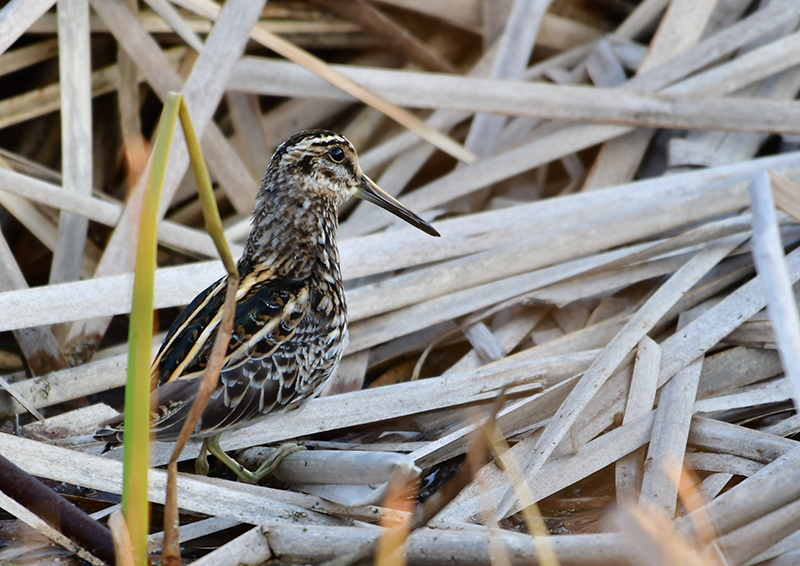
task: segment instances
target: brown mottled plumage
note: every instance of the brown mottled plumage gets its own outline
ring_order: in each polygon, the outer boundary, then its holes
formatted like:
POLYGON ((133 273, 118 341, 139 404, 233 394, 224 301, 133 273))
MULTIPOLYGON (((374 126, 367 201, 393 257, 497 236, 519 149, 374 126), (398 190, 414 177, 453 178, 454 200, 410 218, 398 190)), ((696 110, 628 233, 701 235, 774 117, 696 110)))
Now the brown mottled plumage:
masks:
MULTIPOLYGON (((250 234, 239 264, 240 282, 233 332, 218 386, 195 429, 195 437, 217 437, 221 432, 244 427, 263 417, 294 409, 318 394, 336 370, 347 344, 347 313, 337 245, 337 207, 353 195, 375 203, 430 234, 438 236, 436 230, 385 193, 361 172, 354 147, 342 136, 322 129, 297 133, 278 148, 270 162, 259 191, 250 234)), ((215 338, 228 279, 224 277, 199 294, 174 322, 153 364, 151 383, 158 407, 152 429, 159 441, 176 439, 193 402, 215 338)), ((122 415, 95 432, 95 437, 111 443, 122 441, 122 415)))

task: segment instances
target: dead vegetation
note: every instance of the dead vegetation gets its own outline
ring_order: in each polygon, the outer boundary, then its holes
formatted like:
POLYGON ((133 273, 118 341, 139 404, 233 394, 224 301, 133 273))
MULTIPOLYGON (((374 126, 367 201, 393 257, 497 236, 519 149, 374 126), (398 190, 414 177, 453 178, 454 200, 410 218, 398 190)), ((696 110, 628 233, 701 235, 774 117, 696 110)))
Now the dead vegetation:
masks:
MULTIPOLYGON (((190 474, 200 443, 188 443, 178 479, 183 561, 201 564, 319 563, 374 555, 381 564, 400 563, 400 540, 409 564, 792 564, 800 561, 800 452, 793 437, 800 429, 792 404, 800 395, 800 328, 793 285, 800 277, 800 153, 800 31, 800 4, 793 0, 314 0, 228 1, 222 6, 208 0, 58 0, 12 0, 0 12, 0 415, 4 420, 0 456, 59 491, 101 522, 118 507, 122 470, 118 448, 104 454, 90 436, 98 423, 119 410, 127 363, 125 342, 132 289, 132 240, 152 136, 167 92, 183 91, 201 140, 233 253, 241 252, 259 180, 275 147, 300 128, 325 127, 342 132, 357 146, 364 171, 441 231, 439 240, 400 225, 378 208, 351 203, 341 211, 340 246, 350 314, 350 346, 330 392, 293 417, 269 420, 226 436, 221 446, 252 466, 282 442, 300 441, 310 449, 287 456, 270 487, 239 484, 220 469, 207 478, 190 474), (421 499, 446 495, 442 512, 415 506, 419 478, 421 499), (487 418, 502 391, 507 397, 493 419, 487 418)), ((224 272, 203 222, 182 139, 174 144, 162 202, 155 294, 159 341, 181 307, 224 272)), ((0 488, 0 563, 77 562, 75 544, 0 488), (29 526, 70 550, 50 546, 29 526)), ((173 445, 152 443, 153 551, 160 547, 166 471, 173 445)))

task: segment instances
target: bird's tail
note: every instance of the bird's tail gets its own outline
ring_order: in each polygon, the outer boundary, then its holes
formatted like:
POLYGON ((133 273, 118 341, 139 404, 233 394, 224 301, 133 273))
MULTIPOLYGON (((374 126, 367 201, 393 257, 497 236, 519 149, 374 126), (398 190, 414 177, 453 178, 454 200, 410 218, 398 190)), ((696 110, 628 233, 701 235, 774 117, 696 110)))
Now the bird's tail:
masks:
MULTIPOLYGON (((160 387, 151 393, 151 407, 154 413, 151 423, 151 434, 158 440, 168 441, 177 439, 186 416, 190 409, 200 384, 200 378, 175 380, 160 387)), ((124 412, 99 424, 93 436, 95 440, 107 443, 107 449, 123 443, 124 433, 124 412)))

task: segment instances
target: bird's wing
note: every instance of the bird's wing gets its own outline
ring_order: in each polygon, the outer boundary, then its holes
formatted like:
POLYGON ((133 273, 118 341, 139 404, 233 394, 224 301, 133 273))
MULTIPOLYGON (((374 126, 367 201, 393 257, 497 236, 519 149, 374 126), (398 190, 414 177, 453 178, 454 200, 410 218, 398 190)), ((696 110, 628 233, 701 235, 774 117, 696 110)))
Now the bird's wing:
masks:
MULTIPOLYGON (((333 307, 339 301, 324 289, 310 288, 303 281, 259 280, 255 274, 244 278, 238 294, 234 328, 219 383, 193 434, 209 436, 267 414, 293 409, 314 396, 336 369, 346 343, 346 320, 342 309, 333 307)), ((198 296, 173 325, 154 363, 153 374, 159 377, 157 389, 152 394, 151 403, 154 409, 152 430, 160 440, 176 439, 195 398, 215 337, 227 282, 223 278, 198 296)), ((121 423, 115 421, 97 434, 110 442, 121 440, 121 423)))
POLYGON ((181 312, 170 328, 151 366, 151 391, 169 380, 180 362, 183 356, 189 349, 192 341, 198 339, 203 329, 215 311, 221 311, 224 302, 227 278, 223 277, 208 287, 194 298, 190 304, 181 312))
MULTIPOLYGON (((276 277, 269 271, 253 271, 243 277, 237 295, 233 331, 222 369, 232 368, 252 357, 262 357, 274 351, 277 346, 290 338, 305 315, 310 293, 303 281, 276 277)), ((228 278, 224 278, 216 282, 195 298, 175 322, 166 337, 152 367, 151 382, 160 387, 171 381, 179 379, 190 379, 201 375, 207 364, 220 322, 228 278)))
MULTIPOLYGON (((327 320, 327 314, 336 319, 335 310, 323 308, 330 300, 311 290, 303 280, 263 280, 254 275, 244 277, 238 296, 233 332, 218 386, 193 434, 207 435, 224 430, 279 409, 289 410, 313 395, 321 384, 333 373, 341 356, 342 329, 320 334, 319 329, 341 321, 327 320), (336 346, 333 354, 328 354, 332 341, 336 346)), ((157 410, 153 429, 160 439, 175 438, 195 396, 214 341, 226 283, 220 280, 186 309, 194 311, 176 321, 175 330, 170 332, 159 356, 160 385, 153 395, 157 410)))
POLYGON ((211 435, 232 428, 263 415, 279 413, 297 408, 316 395, 336 370, 346 344, 346 327, 342 323, 344 315, 340 313, 332 314, 331 320, 321 320, 319 306, 324 299, 317 301, 317 293, 312 292, 308 310, 316 315, 304 317, 293 333, 291 340, 285 340, 266 353, 251 351, 246 360, 221 372, 220 383, 195 430, 195 434, 211 435))

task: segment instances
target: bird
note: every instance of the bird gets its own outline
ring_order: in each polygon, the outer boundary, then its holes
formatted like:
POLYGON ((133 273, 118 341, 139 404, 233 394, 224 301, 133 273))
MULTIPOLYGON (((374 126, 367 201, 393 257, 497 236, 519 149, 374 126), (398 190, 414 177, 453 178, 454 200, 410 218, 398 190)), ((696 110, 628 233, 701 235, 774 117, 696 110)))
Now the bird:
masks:
MULTIPOLYGON (((355 148, 344 136, 325 129, 299 131, 278 147, 271 159, 257 195, 249 236, 237 266, 240 278, 232 334, 216 389, 191 435, 205 440, 196 468, 201 473, 207 472, 206 449, 213 454, 243 481, 255 484, 275 468, 276 461, 268 461, 252 472, 224 453, 219 444, 221 434, 245 427, 263 419, 298 410, 320 393, 336 371, 348 343, 347 310, 337 241, 338 207, 352 197, 363 199, 387 210, 427 234, 438 237, 439 232, 384 191, 361 170, 355 148)), ((216 336, 227 285, 227 275, 201 292, 177 317, 163 341, 151 367, 151 436, 166 441, 177 439, 195 397, 216 336)), ((110 445, 122 443, 124 413, 100 424, 93 437, 110 445)))

